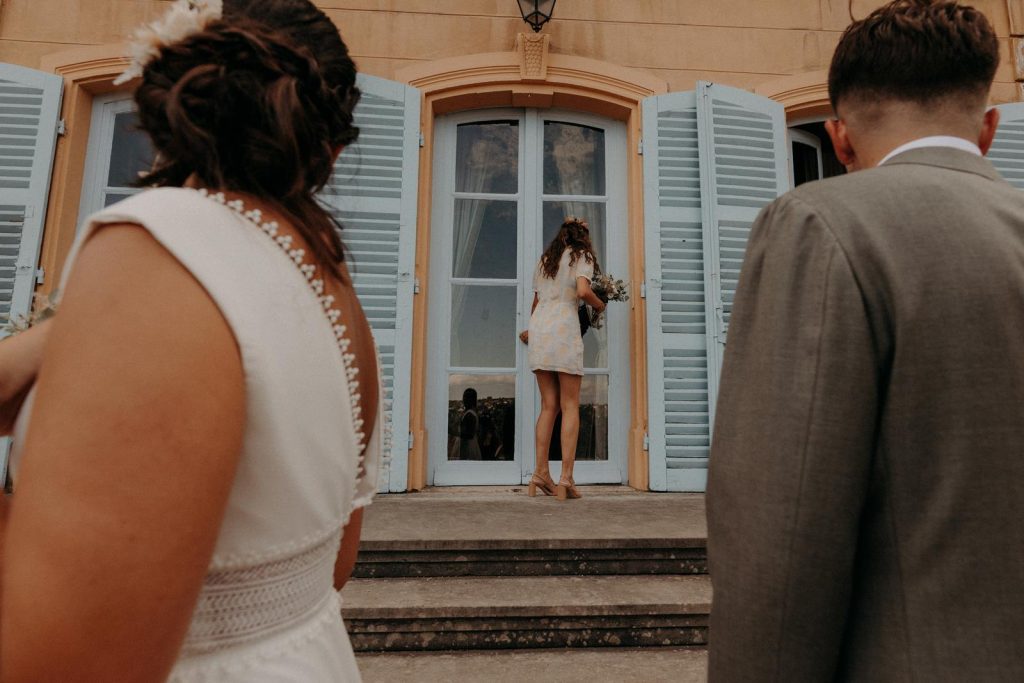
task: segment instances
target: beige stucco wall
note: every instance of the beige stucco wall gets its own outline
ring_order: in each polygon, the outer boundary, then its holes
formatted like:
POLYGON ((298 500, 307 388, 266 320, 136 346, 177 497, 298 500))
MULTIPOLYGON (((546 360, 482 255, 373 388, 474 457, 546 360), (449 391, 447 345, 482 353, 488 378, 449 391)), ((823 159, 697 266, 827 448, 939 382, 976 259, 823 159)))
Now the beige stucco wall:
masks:
MULTIPOLYGON (((838 38, 852 16, 859 17, 882 3, 874 0, 584 0, 559 0, 549 28, 554 51, 645 70, 668 84, 669 91, 692 89, 699 78, 750 89, 782 77, 826 68, 838 38)), ((391 79, 397 70, 418 62, 477 53, 511 51, 516 33, 524 29, 515 0, 318 0, 342 30, 363 71, 391 79)), ((137 23, 158 15, 169 0, 1 0, 0 5, 0 60, 37 68, 45 55, 81 46, 123 41, 137 23)), ((1002 40, 1004 55, 993 98, 997 102, 1018 100, 1011 49, 1010 15, 1020 0, 974 0, 992 20, 1002 40)))

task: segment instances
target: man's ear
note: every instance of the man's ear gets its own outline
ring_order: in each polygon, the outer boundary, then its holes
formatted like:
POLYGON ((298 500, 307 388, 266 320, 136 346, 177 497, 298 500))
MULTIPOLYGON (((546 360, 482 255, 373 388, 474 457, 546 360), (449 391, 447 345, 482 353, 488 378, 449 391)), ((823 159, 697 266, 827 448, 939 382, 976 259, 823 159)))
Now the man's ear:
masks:
POLYGON ((345 147, 344 145, 339 145, 333 149, 333 161, 336 162, 343 151, 344 151, 345 147))
POLYGON ((846 123, 841 119, 834 119, 825 122, 825 127, 831 139, 835 153, 838 159, 848 170, 855 166, 856 158, 856 154, 850 140, 846 123))
POLYGON ((979 135, 978 145, 983 154, 987 154, 991 147, 997 130, 1000 119, 1000 110, 994 107, 986 111, 984 116, 982 129, 979 135))

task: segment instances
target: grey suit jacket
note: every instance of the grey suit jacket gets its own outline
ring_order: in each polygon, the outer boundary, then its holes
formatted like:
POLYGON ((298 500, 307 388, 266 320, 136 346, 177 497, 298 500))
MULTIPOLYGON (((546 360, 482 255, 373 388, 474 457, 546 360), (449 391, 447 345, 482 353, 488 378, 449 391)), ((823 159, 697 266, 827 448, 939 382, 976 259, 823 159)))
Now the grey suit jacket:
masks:
POLYGON ((986 160, 958 150, 933 148, 905 152, 882 167, 800 187, 765 209, 753 229, 731 319, 711 454, 707 499, 709 558, 714 597, 710 626, 710 680, 715 683, 738 681, 1024 682, 1024 193, 1005 183, 986 160))

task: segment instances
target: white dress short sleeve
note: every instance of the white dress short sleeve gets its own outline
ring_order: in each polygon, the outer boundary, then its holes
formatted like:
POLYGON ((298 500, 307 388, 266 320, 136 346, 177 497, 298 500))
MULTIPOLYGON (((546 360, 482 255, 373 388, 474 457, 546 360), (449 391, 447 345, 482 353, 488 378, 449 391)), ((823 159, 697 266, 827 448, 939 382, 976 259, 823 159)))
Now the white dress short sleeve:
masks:
POLYGON ((583 375, 583 343, 579 325, 578 311, 579 301, 576 294, 576 281, 578 276, 593 277, 593 266, 580 257, 575 264, 570 265, 571 253, 567 248, 561 256, 558 271, 554 278, 548 278, 538 264, 535 276, 535 287, 537 294, 538 304, 530 318, 529 330, 528 361, 532 371, 540 370, 579 375, 583 375))
POLYGON ((186 641, 169 680, 232 683, 246 681, 359 681, 359 673, 340 614, 339 598, 333 588, 333 571, 343 527, 356 507, 367 505, 375 493, 384 434, 380 417, 361 460, 353 409, 353 396, 332 326, 304 275, 273 239, 236 212, 193 190, 169 188, 146 191, 90 217, 69 258, 66 274, 82 244, 99 225, 130 222, 142 226, 196 278, 222 312, 238 343, 245 375, 246 415, 243 449, 218 540, 186 641))

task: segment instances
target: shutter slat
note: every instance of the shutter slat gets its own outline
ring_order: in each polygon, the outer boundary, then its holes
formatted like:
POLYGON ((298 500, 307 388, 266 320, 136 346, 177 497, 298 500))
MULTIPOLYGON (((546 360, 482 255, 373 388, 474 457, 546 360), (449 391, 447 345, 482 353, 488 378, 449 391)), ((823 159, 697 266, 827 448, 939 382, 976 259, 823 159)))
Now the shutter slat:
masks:
POLYGON ((644 165, 647 290, 650 486, 655 490, 702 490, 710 440, 710 425, 708 412, 706 270, 704 247, 704 229, 701 213, 701 175, 696 94, 675 93, 646 99, 643 105, 644 127, 644 165), (692 468, 682 467, 683 462, 697 464, 692 468))
MULTIPOLYGON (((63 79, 59 76, 9 64, 0 64, 0 324, 12 316, 25 316, 30 311, 47 204, 63 85, 63 79)), ((0 482, 5 481, 10 439, 1 439, 0 444, 0 482)))
POLYGON ((1011 103, 997 106, 1000 111, 1000 121, 995 138, 989 151, 987 157, 1005 179, 1019 189, 1024 189, 1024 103, 1011 103))
POLYGON ((388 462, 381 472, 381 491, 404 491, 407 486, 407 457, 405 436, 409 428, 409 408, 411 377, 413 277, 416 236, 416 207, 418 190, 420 93, 410 86, 360 74, 357 86, 364 92, 353 116, 360 132, 357 142, 344 151, 336 164, 335 171, 322 196, 342 226, 341 236, 349 259, 354 287, 374 334, 381 357, 381 371, 385 404, 394 436, 386 451, 388 462))

